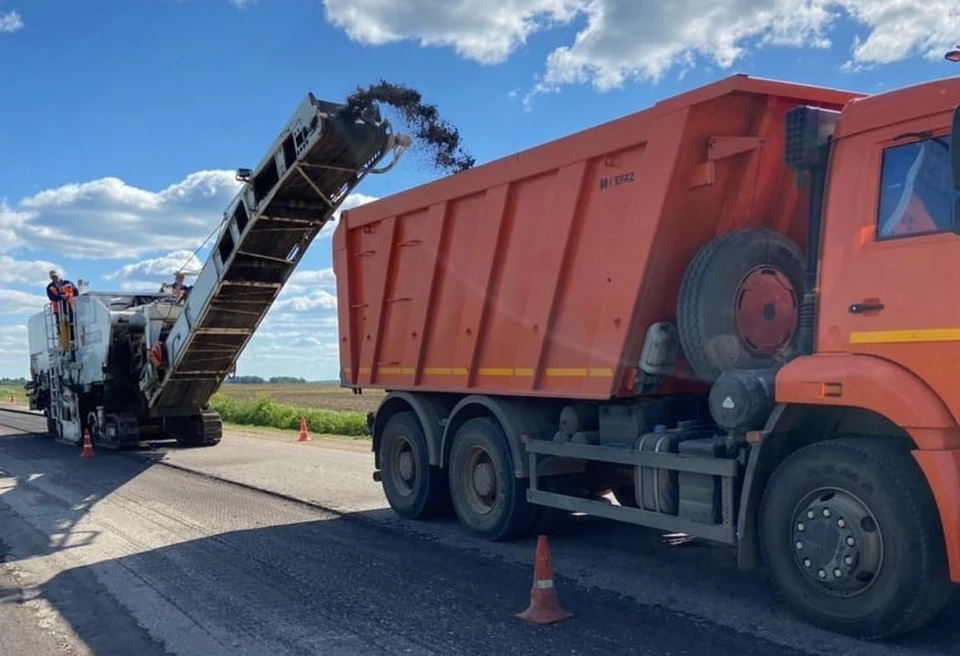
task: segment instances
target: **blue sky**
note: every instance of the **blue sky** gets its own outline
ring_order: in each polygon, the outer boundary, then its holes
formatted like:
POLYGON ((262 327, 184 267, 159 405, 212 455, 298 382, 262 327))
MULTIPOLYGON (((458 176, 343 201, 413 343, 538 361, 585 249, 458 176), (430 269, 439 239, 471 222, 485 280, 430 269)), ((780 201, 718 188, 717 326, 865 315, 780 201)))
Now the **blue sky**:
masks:
MULTIPOLYGON (((237 187, 235 169, 256 164, 307 91, 332 101, 380 78, 415 87, 462 131, 466 147, 481 163, 640 109, 664 97, 736 72, 870 92, 959 73, 941 55, 960 38, 960 9, 953 0, 931 0, 911 8, 899 0, 676 0, 666 3, 632 0, 263 0, 0 0, 0 301, 0 377, 27 374, 26 319, 42 308, 46 269, 53 265, 99 289, 155 289, 214 229, 237 187)), ((329 237, 316 241, 239 364, 238 373, 333 378, 338 371, 329 237)), ((439 175, 409 155, 393 174, 368 178, 351 204, 393 193, 439 175)))

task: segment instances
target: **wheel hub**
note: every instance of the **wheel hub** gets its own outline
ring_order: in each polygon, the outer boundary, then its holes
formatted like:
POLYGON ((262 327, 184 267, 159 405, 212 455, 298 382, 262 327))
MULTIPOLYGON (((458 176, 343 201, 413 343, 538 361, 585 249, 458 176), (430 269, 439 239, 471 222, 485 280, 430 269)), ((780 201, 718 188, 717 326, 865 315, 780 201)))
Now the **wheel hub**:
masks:
POLYGON ((414 462, 412 453, 408 450, 404 450, 399 456, 398 461, 398 468, 401 478, 408 483, 413 480, 414 474, 414 462))
POLYGON ((416 461, 411 442, 406 437, 399 437, 389 452, 390 470, 390 475, 393 485, 399 494, 406 496, 413 494, 417 475, 416 461))
POLYGON ((735 301, 735 322, 739 337, 744 346, 755 355, 767 357, 774 355, 790 341, 796 329, 799 315, 797 297, 793 284, 779 269, 764 264, 749 271, 740 282, 735 301))
POLYGON ((820 490, 801 501, 793 515, 791 534, 793 552, 801 570, 809 580, 829 593, 844 596, 852 596, 863 592, 873 584, 882 563, 883 553, 882 537, 874 516, 861 501, 848 492, 837 490, 820 490))
POLYGON ((490 464, 484 462, 477 465, 473 471, 473 485, 478 494, 482 497, 488 497, 495 489, 494 473, 493 468, 490 464))
POLYGON ((483 515, 491 512, 497 503, 498 489, 496 471, 494 464, 485 450, 479 447, 474 447, 463 463, 462 471, 466 482, 466 499, 473 512, 483 515))

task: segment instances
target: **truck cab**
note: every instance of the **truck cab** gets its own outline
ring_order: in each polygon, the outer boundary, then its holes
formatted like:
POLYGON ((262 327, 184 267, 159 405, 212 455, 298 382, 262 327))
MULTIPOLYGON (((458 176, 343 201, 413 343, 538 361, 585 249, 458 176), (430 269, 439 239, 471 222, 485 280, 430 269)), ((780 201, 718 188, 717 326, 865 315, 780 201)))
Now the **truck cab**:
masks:
POLYGON ((842 353, 883 360, 893 367, 889 378, 874 379, 871 384, 886 386, 899 400, 882 401, 884 414, 917 412, 926 402, 908 395, 918 384, 939 398, 940 412, 923 413, 926 419, 907 420, 903 426, 921 428, 939 427, 960 417, 960 392, 952 363, 960 361, 960 306, 951 299, 960 285, 960 218, 956 212, 959 195, 952 163, 957 157, 956 133, 952 128, 960 98, 960 78, 925 84, 851 102, 837 124, 826 186, 823 239, 819 277, 819 304, 816 349, 819 354, 842 353), (896 384, 894 370, 917 382, 896 384))
MULTIPOLYGON (((813 266, 807 302, 813 304, 815 321, 809 352, 787 363, 776 373, 776 410, 762 435, 764 447, 753 454, 756 463, 776 452, 781 485, 764 495, 765 506, 783 505, 784 520, 775 528, 760 522, 759 541, 780 539, 793 545, 792 554, 765 550, 765 559, 777 584, 796 605, 813 604, 809 583, 832 595, 869 596, 883 564, 907 549, 931 558, 912 575, 929 584, 928 608, 938 607, 950 593, 947 579, 960 583, 960 389, 955 382, 960 353, 960 306, 956 302, 960 255, 960 78, 951 78, 851 101, 841 112, 794 110, 795 133, 810 135, 785 159, 812 180, 809 259, 813 266), (800 474, 799 468, 790 470, 787 457, 823 441, 807 458, 805 475, 816 478, 820 496, 783 493, 786 473, 800 474), (855 479, 871 469, 901 479, 882 492, 872 509, 857 496, 855 479), (833 555, 814 556, 802 532, 826 528, 833 555), (910 531, 891 518, 897 512, 923 518, 910 531), (842 561, 856 564, 860 581, 844 582, 842 561), (856 534, 843 535, 838 516, 857 526, 856 534), (886 523, 887 537, 882 540, 880 526, 886 523)), ((869 613, 871 601, 859 606, 820 598, 820 610, 808 609, 805 614, 841 630, 855 625, 854 612, 869 613)), ((884 632, 860 617, 862 634, 884 632)), ((909 595, 893 586, 901 607, 907 607, 909 595)), ((761 473, 758 487, 767 488, 772 477, 761 473)), ((748 512, 740 516, 741 529, 753 518, 748 512)))
POLYGON ((960 256, 960 150, 957 131, 960 102, 960 77, 927 83, 875 96, 853 100, 840 112, 794 110, 795 133, 805 135, 785 160, 812 180, 807 292, 815 304, 815 330, 805 356, 791 361, 777 373, 777 400, 782 403, 864 408, 907 431, 920 449, 941 449, 959 446, 960 393, 951 364, 960 360, 960 307, 951 300, 960 278, 955 263, 960 256))

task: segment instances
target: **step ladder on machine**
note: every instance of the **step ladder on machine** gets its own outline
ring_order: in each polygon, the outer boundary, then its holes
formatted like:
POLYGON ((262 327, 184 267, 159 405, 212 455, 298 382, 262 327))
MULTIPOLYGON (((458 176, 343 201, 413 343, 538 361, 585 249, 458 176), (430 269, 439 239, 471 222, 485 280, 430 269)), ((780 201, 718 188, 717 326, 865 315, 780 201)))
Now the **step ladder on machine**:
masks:
POLYGON ((75 352, 75 315, 71 312, 67 301, 60 301, 56 312, 51 304, 44 309, 46 346, 48 355, 49 396, 50 400, 48 410, 50 423, 56 425, 62 420, 72 421, 73 417, 64 417, 63 390, 63 380, 66 364, 74 360, 75 352), (74 321, 69 321, 72 314, 74 321))

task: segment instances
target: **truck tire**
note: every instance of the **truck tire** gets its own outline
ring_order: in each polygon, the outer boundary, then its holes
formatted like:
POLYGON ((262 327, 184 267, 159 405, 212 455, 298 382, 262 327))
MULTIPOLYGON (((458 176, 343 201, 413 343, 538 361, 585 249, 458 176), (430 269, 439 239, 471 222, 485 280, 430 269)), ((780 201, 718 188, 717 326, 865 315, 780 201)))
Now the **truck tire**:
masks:
POLYGON ((882 438, 834 439, 811 445, 792 454, 775 471, 764 493, 759 520, 759 534, 763 556, 772 578, 782 595, 804 618, 823 628, 859 638, 878 639, 906 633, 928 623, 942 608, 952 593, 939 514, 922 473, 906 450, 882 438))
POLYGON ((725 234, 707 243, 694 256, 683 277, 677 303, 677 328, 683 353, 692 371, 704 382, 713 383, 723 372, 735 369, 763 369, 779 367, 791 357, 797 348, 799 307, 804 286, 805 266, 803 256, 794 243, 785 236, 765 228, 751 228, 725 234))
POLYGON ((461 524, 468 533, 486 540, 505 540, 525 534, 537 518, 536 507, 526 501, 527 480, 514 477, 514 464, 507 438, 498 422, 488 416, 468 420, 454 435, 448 466, 451 496, 454 508, 461 524))
POLYGON ((380 478, 384 493, 391 507, 399 516, 409 519, 426 519, 440 515, 449 508, 449 495, 446 478, 439 468, 430 466, 425 435, 417 415, 411 411, 403 411, 395 414, 388 419, 381 435, 379 449, 381 467, 380 478))

